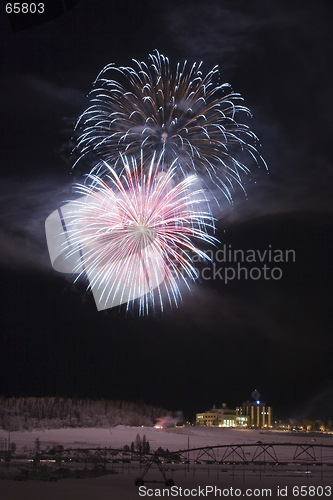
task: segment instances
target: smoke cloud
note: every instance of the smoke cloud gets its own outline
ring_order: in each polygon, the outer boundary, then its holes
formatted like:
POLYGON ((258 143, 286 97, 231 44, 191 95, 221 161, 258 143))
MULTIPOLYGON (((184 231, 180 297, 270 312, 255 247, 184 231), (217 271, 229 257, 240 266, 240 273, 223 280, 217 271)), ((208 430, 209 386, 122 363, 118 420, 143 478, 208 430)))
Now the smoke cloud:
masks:
POLYGON ((71 189, 71 184, 58 178, 49 176, 31 179, 26 181, 19 181, 11 179, 6 179, 1 182, 0 197, 2 209, 0 216, 0 265, 11 268, 26 268, 52 270, 47 249, 45 233, 45 218, 60 205, 72 198, 71 189))

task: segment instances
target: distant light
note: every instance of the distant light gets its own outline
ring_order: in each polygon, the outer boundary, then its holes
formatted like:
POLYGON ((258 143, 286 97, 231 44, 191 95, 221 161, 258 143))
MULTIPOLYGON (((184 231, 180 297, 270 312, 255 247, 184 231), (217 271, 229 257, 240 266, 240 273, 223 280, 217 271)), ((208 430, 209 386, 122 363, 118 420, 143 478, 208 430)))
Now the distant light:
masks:
POLYGON ((260 404, 260 401, 258 400, 255 402, 258 404, 260 404))

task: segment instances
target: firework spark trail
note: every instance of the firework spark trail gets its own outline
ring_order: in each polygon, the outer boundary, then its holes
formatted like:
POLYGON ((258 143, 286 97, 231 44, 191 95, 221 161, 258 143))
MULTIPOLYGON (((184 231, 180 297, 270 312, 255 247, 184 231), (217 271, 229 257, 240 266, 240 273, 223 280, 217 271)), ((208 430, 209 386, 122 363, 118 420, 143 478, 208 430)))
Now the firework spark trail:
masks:
POLYGON ((140 314, 148 313, 149 302, 154 309, 156 300, 152 289, 157 288, 158 300, 163 311, 162 289, 160 284, 164 279, 163 288, 167 295, 169 303, 178 305, 181 296, 179 286, 180 279, 188 286, 186 278, 195 280, 196 276, 190 253, 198 254, 202 259, 210 259, 193 244, 192 239, 213 244, 218 240, 206 232, 215 226, 211 215, 202 189, 196 189, 197 176, 191 175, 174 185, 174 179, 177 167, 174 163, 167 172, 161 172, 153 157, 148 168, 137 164, 136 159, 122 156, 123 172, 120 176, 114 169, 106 165, 109 174, 102 178, 94 174, 89 174, 88 179, 91 184, 76 184, 76 192, 84 196, 71 203, 72 207, 67 226, 71 247, 67 254, 67 259, 81 251, 83 266, 80 260, 73 272, 78 272, 78 278, 86 271, 90 282, 89 289, 98 289, 102 308, 109 307, 127 301, 127 308, 138 297, 140 314), (203 203, 207 208, 202 210, 203 203))
POLYGON ((93 172, 104 174, 104 161, 114 166, 115 170, 123 165, 119 160, 119 152, 139 158, 143 150, 145 161, 148 165, 154 154, 164 151, 162 169, 167 169, 175 162, 176 167, 175 176, 180 180, 190 173, 202 176, 219 187, 230 202, 232 198, 232 191, 234 182, 243 188, 242 174, 249 174, 249 169, 242 161, 243 152, 247 153, 257 165, 266 165, 256 148, 257 138, 247 125, 236 121, 236 114, 241 113, 251 115, 249 109, 240 104, 243 100, 240 94, 233 92, 229 84, 217 84, 219 73, 217 66, 204 76, 201 71, 201 63, 188 68, 186 61, 182 66, 178 63, 175 75, 171 72, 168 59, 157 52, 149 56, 151 64, 135 61, 138 70, 129 67, 116 67, 110 63, 103 69, 95 81, 95 87, 91 92, 91 106, 79 117, 76 128, 81 131, 77 147, 80 152, 79 160, 92 153, 98 162, 93 172), (106 77, 113 71, 123 83, 106 77))

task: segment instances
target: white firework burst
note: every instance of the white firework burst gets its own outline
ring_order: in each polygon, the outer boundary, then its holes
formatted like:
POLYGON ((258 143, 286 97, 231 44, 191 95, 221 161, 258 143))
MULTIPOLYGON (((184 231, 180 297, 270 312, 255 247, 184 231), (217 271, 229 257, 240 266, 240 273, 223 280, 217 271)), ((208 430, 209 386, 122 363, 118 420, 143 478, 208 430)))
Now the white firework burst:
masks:
POLYGON ((146 163, 149 163, 154 154, 164 151, 163 160, 167 169, 172 164, 177 165, 175 175, 179 180, 191 173, 204 177, 207 185, 216 184, 231 202, 233 186, 236 183, 243 187, 243 175, 249 173, 250 169, 244 162, 247 153, 249 164, 266 165, 256 148, 257 138, 247 125, 236 120, 240 114, 250 115, 249 109, 241 104, 243 100, 240 94, 233 92, 229 84, 218 84, 219 72, 217 66, 204 76, 201 70, 201 63, 188 67, 186 62, 182 65, 178 64, 175 73, 171 71, 168 59, 157 52, 150 57, 150 64, 135 61, 136 67, 116 67, 111 64, 107 65, 98 76, 90 94, 91 105, 78 119, 77 128, 81 133, 77 146, 80 156, 78 161, 87 155, 92 155, 97 164, 95 172, 104 173, 104 161, 113 165, 116 170, 119 162, 119 152, 139 158, 143 152, 146 163))

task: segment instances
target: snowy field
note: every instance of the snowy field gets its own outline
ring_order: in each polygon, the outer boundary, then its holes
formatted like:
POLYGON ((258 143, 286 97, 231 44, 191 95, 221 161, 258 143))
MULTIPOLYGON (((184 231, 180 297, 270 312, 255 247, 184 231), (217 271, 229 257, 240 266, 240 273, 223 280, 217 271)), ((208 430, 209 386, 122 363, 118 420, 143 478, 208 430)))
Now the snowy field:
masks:
MULTIPOLYGON (((165 488, 162 483, 145 483, 145 490, 140 492, 139 488, 133 485, 137 473, 133 472, 91 479, 70 479, 58 481, 54 483, 37 481, 18 482, 14 481, 0 481, 0 500, 138 500, 142 498, 194 498, 203 497, 212 499, 228 497, 248 497, 252 498, 281 500, 281 497, 289 499, 300 497, 299 492, 302 486, 309 494, 305 498, 327 498, 332 496, 333 487, 331 479, 316 477, 312 478, 296 477, 260 477, 258 473, 249 475, 244 478, 240 476, 235 477, 222 475, 212 471, 209 476, 204 472, 196 472, 194 476, 193 471, 174 476, 175 484, 172 490, 165 488), (282 497, 281 492, 286 493, 282 497), (146 495, 142 494, 146 491, 146 495)), ((149 473, 150 481, 162 479, 157 473, 149 473)))
MULTIPOLYGON (((333 445, 333 435, 317 434, 309 435, 237 429, 201 428, 196 427, 182 428, 157 429, 150 427, 133 427, 120 426, 110 429, 91 428, 87 429, 64 429, 39 431, 12 432, 10 436, 11 443, 16 443, 18 453, 24 448, 34 450, 36 437, 40 440, 42 450, 59 444, 67 448, 78 448, 105 447, 120 448, 136 439, 137 434, 149 440, 152 451, 160 447, 171 451, 208 446, 238 444, 274 443, 285 456, 290 455, 290 447, 278 447, 278 443, 309 444, 326 444, 333 445)), ((292 464, 280 466, 252 464, 242 465, 208 465, 202 462, 198 466, 192 459, 189 464, 164 464, 165 477, 174 479, 176 489, 172 497, 181 497, 194 498, 198 496, 198 488, 217 488, 217 493, 213 492, 200 496, 215 498, 227 496, 248 496, 245 492, 248 488, 256 498, 292 498, 296 496, 294 488, 304 486, 313 498, 333 496, 333 467, 292 464), (287 495, 278 494, 283 489, 287 488, 287 495), (231 494, 237 488, 238 495, 231 494), (222 495, 218 494, 218 489, 222 491, 222 495)), ((164 487, 163 479, 155 464, 145 477, 145 490, 140 491, 134 484, 134 480, 142 474, 142 465, 130 464, 107 465, 117 473, 101 477, 78 479, 72 478, 60 480, 54 483, 35 480, 22 481, 0 480, 0 500, 7 500, 88 500, 138 500, 149 496, 150 498, 171 497, 171 491, 163 493, 164 487)), ((0 430, 0 442, 4 443, 8 438, 8 432, 0 430)), ((329 460, 333 461, 333 457, 328 456, 329 460)), ((328 447, 329 454, 333 453, 328 447)))
MULTIPOLYGON (((200 427, 176 428, 157 429, 152 427, 138 427, 118 426, 110 429, 94 428, 87 428, 43 430, 16 432, 11 432, 10 441, 16 444, 18 453, 25 447, 34 451, 36 437, 40 440, 42 451, 48 446, 61 445, 65 448, 76 448, 103 447, 121 448, 125 445, 129 445, 135 440, 138 433, 141 438, 145 435, 150 444, 151 450, 155 450, 159 447, 173 451, 190 448, 220 445, 254 443, 260 441, 264 443, 294 443, 327 444, 333 445, 333 434, 311 434, 274 432, 257 430, 237 429, 228 429, 200 427)), ((0 442, 8 439, 8 432, 0 429, 0 442)))

